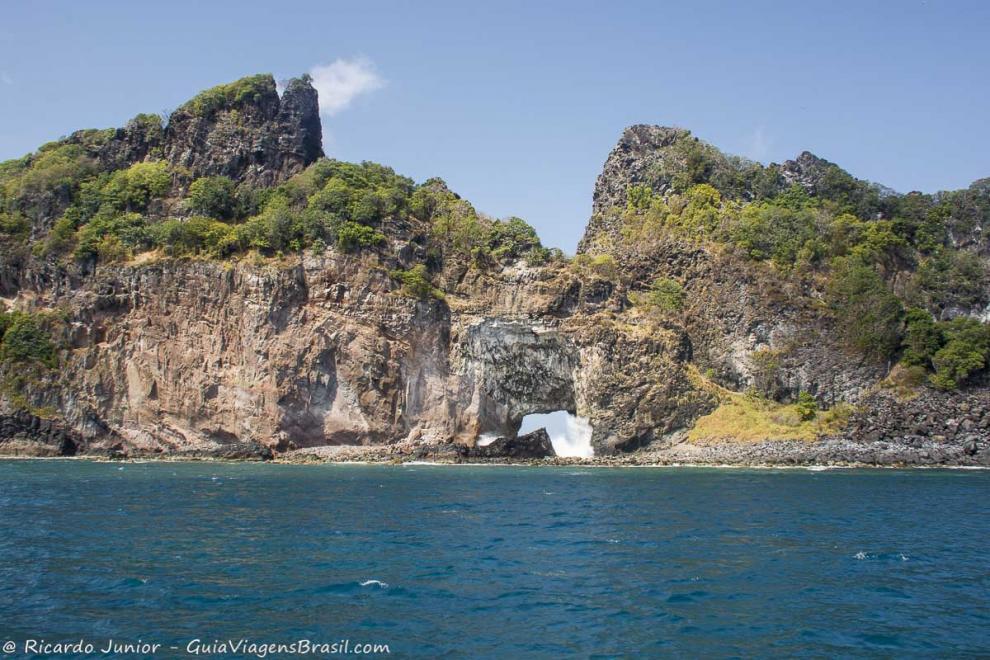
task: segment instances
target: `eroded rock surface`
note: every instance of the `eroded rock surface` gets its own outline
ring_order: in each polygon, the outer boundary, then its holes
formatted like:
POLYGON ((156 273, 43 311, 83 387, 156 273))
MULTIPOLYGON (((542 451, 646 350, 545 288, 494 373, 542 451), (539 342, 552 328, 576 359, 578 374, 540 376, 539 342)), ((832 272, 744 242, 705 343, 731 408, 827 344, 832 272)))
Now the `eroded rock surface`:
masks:
POLYGON ((488 445, 464 449, 461 455, 471 458, 483 458, 540 459, 548 458, 556 456, 550 438, 545 429, 541 428, 530 433, 514 437, 498 437, 488 445))
POLYGON ((277 93, 274 79, 269 76, 257 94, 248 100, 217 112, 197 112, 186 106, 174 111, 162 136, 162 150, 166 159, 174 166, 186 168, 193 177, 222 175, 254 185, 273 185, 288 178, 322 156, 322 132, 316 91, 307 81, 296 79, 289 81, 281 97, 277 93))
MULTIPOLYGON (((236 259, 174 258, 150 250, 122 263, 67 262, 11 248, 0 265, 0 291, 17 310, 59 310, 60 368, 26 380, 0 398, 0 452, 10 454, 266 458, 358 446, 394 446, 411 456, 534 459, 555 457, 545 429, 517 438, 524 415, 564 410, 589 420, 597 459, 632 453, 657 462, 843 462, 979 464, 988 460, 987 388, 977 383, 964 394, 943 394, 924 387, 914 399, 897 399, 877 390, 890 365, 849 353, 812 282, 780 276, 766 263, 753 264, 734 252, 673 234, 647 244, 629 242, 620 229, 631 186, 666 195, 690 163, 685 146, 696 140, 685 130, 635 125, 624 132, 596 184, 593 214, 578 251, 586 262, 446 259, 428 241, 435 228, 411 216, 388 225, 380 239, 357 251, 334 245, 236 259), (783 403, 809 392, 819 405, 857 404, 847 432, 813 443, 760 443, 727 447, 683 442, 695 421, 719 406, 718 387, 737 392, 756 387, 783 403), (684 304, 675 314, 651 315, 639 304, 652 282, 664 278, 683 284, 684 304), (410 295, 396 277, 418 265, 430 269, 426 295, 410 295), (616 273, 597 272, 593 258, 604 254, 616 273), (757 359, 772 354, 775 368, 768 377, 757 359), (487 447, 476 446, 483 434, 501 436, 487 447)), ((110 172, 159 156, 177 170, 172 186, 181 192, 197 177, 223 175, 246 185, 268 187, 286 181, 322 156, 317 93, 305 79, 290 81, 280 97, 271 79, 259 79, 251 94, 220 107, 190 104, 174 112, 165 128, 145 117, 97 142, 81 134, 71 138, 92 151, 87 156, 110 172)), ((805 152, 794 161, 761 169, 761 177, 732 192, 743 200, 794 184, 814 194, 829 181, 830 163, 805 152)), ((68 192, 55 189, 28 199, 33 234, 45 237, 71 200, 68 192)), ((954 233, 961 247, 985 255, 978 217, 954 233)), ((180 206, 151 209, 163 217, 190 213, 180 206)), ((945 315, 975 313, 962 307, 945 315)))

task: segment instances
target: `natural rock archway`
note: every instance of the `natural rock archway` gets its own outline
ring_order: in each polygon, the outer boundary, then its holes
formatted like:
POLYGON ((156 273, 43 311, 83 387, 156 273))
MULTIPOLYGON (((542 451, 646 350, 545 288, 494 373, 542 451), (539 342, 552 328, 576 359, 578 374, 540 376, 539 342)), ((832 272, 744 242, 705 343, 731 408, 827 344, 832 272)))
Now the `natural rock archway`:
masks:
POLYGON ((528 415, 523 418, 521 426, 518 432, 521 436, 544 428, 558 457, 579 457, 588 458, 594 455, 593 448, 591 442, 593 431, 591 424, 584 418, 579 417, 564 410, 560 410, 548 413, 537 413, 528 415))
POLYGON ((483 319, 465 327, 455 360, 458 394, 462 407, 459 413, 461 426, 472 440, 479 435, 515 436, 526 414, 564 409, 574 411, 576 407, 574 377, 579 364, 578 351, 566 334, 541 324, 493 319, 483 319))

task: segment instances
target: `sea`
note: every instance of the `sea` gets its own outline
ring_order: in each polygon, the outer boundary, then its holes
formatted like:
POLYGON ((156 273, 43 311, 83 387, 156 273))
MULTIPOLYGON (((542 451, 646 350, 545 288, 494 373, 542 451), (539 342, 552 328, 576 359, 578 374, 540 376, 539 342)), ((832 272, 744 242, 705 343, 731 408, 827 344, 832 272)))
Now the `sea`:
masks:
POLYGON ((859 470, 381 465, 312 465, 182 462, 115 463, 77 460, 0 460, 0 645, 5 657, 329 657, 333 654, 439 658, 788 657, 990 657, 990 472, 975 470, 859 470))

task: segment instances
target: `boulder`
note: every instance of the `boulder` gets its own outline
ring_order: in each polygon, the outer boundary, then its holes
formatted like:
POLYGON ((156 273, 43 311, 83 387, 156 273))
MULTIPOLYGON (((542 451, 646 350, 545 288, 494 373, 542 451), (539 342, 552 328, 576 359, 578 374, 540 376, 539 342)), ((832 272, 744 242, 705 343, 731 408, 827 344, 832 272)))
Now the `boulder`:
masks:
POLYGON ((557 456, 545 428, 541 428, 525 435, 514 437, 499 437, 488 445, 471 448, 468 453, 469 458, 502 458, 525 459, 539 459, 557 456))

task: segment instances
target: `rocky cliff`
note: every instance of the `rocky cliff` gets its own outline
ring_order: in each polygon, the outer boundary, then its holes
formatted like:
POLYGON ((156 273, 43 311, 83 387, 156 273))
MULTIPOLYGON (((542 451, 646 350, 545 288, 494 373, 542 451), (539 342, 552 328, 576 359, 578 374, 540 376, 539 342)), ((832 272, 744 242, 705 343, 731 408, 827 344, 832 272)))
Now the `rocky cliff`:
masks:
POLYGON ((381 166, 323 159, 316 93, 305 78, 290 81, 279 96, 271 76, 257 76, 205 91, 166 118, 140 116, 123 129, 80 132, 0 167, 0 282, 6 310, 0 317, 0 452, 26 454, 166 455, 248 457, 319 455, 329 448, 365 447, 364 455, 450 456, 458 460, 553 455, 545 435, 515 440, 525 414, 565 410, 589 420, 596 455, 643 461, 843 461, 931 463, 990 463, 985 375, 990 342, 979 319, 986 309, 987 186, 936 196, 904 196, 855 180, 836 166, 810 154, 767 167, 726 156, 680 129, 638 126, 625 130, 596 184, 594 211, 575 259, 545 249, 524 221, 486 218, 437 179, 417 184, 381 166), (482 435, 503 437, 496 444, 475 448, 482 435))
POLYGON ((169 117, 162 136, 162 153, 172 167, 186 170, 194 177, 223 175, 239 182, 255 185, 272 186, 285 180, 322 156, 322 132, 316 91, 305 79, 290 79, 280 97, 271 76, 260 76, 209 90, 180 107, 169 117))

